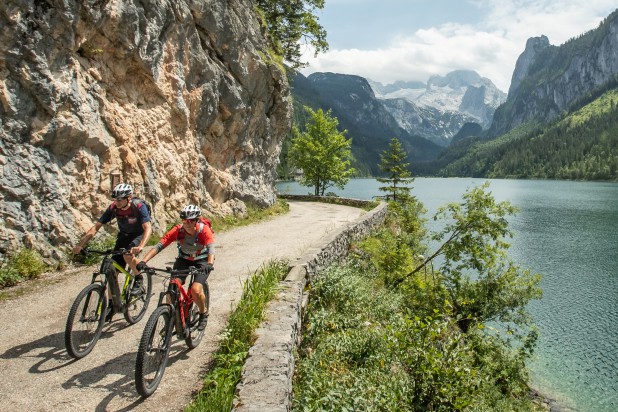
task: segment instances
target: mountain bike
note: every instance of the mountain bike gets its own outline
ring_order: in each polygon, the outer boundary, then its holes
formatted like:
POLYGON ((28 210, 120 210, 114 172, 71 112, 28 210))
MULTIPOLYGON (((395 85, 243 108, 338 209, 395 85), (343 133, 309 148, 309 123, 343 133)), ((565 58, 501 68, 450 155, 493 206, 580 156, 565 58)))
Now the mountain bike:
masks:
MULTIPOLYGON (((158 305, 149 318, 140 341, 136 361, 135 375, 137 392, 143 397, 148 397, 156 390, 163 376, 168 361, 172 337, 175 333, 179 339, 184 339, 187 346, 192 349, 198 346, 204 335, 204 330, 198 330, 200 312, 197 305, 193 300, 190 293, 182 285, 181 279, 190 276, 189 288, 196 275, 205 269, 192 267, 186 270, 160 269, 150 267, 145 270, 152 275, 162 276, 167 284, 166 290, 160 294, 158 305), (165 272, 167 275, 159 275, 154 272, 165 272)), ((208 284, 206 281, 204 287, 206 313, 208 313, 210 296, 208 284)))
POLYGON ((140 295, 131 294, 135 277, 111 258, 117 255, 129 254, 129 250, 91 250, 83 249, 82 254, 96 254, 104 256, 98 271, 93 272, 91 283, 80 292, 71 306, 66 323, 65 334, 65 344, 68 354, 76 359, 83 358, 91 352, 100 336, 105 322, 111 322, 113 315, 122 312, 127 322, 132 325, 138 322, 144 316, 151 297, 152 287, 150 274, 144 272, 140 295))

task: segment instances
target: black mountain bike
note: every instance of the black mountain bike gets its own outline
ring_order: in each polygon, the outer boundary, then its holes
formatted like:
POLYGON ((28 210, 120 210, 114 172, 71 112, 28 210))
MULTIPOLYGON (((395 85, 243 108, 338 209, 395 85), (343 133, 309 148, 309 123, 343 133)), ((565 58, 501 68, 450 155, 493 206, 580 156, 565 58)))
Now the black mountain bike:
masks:
MULTIPOLYGON (((145 270, 151 274, 156 274, 155 271, 166 272, 164 283, 168 282, 166 290, 160 294, 158 306, 150 316, 146 324, 138 349, 135 372, 137 392, 143 397, 148 397, 156 390, 163 376, 168 361, 173 333, 177 335, 179 339, 184 339, 188 347, 192 349, 198 346, 204 335, 204 330, 198 330, 200 312, 197 305, 193 300, 190 293, 185 290, 179 278, 191 277, 188 288, 193 282, 195 275, 204 269, 192 267, 186 270, 173 270, 169 267, 164 269, 149 268, 145 270)), ((206 281, 204 287, 206 311, 208 313, 210 296, 208 284, 206 281)))
POLYGON ((117 313, 123 313, 126 320, 130 325, 136 323, 144 316, 152 294, 151 274, 143 272, 143 281, 141 285, 141 293, 137 295, 131 293, 135 277, 113 260, 111 256, 129 254, 129 250, 91 250, 83 249, 82 254, 96 254, 104 256, 99 270, 93 273, 91 283, 80 292, 71 307, 67 319, 65 331, 65 345, 70 356, 77 359, 83 358, 91 352, 100 336, 105 322, 111 322, 113 315, 117 313))

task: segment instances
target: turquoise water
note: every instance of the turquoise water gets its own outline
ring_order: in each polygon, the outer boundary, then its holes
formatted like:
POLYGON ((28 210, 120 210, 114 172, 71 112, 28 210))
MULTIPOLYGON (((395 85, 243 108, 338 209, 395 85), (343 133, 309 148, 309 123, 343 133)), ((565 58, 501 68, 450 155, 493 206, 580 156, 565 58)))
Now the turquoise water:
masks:
MULTIPOLYGON (((497 200, 507 200, 519 208, 518 214, 511 219, 514 236, 510 253, 513 259, 524 267, 544 275, 541 285, 544 292, 543 300, 531 302, 530 308, 541 331, 535 359, 531 363, 532 385, 543 393, 557 400, 561 406, 584 412, 618 412, 618 184, 609 183, 522 180, 491 180, 490 189, 497 200)), ((414 195, 426 206, 429 218, 438 207, 449 202, 459 201, 466 189, 484 183, 484 179, 448 178, 417 178, 412 184, 414 195)), ((349 182, 343 190, 332 190, 341 196, 368 200, 380 193, 378 189, 381 184, 372 179, 356 179, 349 182)), ((307 194, 312 190, 292 182, 277 184, 280 193, 307 194)))

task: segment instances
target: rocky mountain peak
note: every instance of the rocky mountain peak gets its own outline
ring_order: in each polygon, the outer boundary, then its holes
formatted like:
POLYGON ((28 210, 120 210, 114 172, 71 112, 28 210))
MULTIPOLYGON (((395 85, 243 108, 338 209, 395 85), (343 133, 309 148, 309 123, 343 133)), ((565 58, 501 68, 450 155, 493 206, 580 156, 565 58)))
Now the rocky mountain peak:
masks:
POLYGON ((613 87, 618 77, 618 9, 603 20, 597 28, 571 39, 559 46, 551 46, 546 36, 528 39, 524 52, 518 58, 509 92, 507 104, 499 108, 494 114, 494 120, 488 134, 492 136, 499 136, 522 124, 532 122, 547 123, 569 110, 571 105, 597 91, 604 88, 613 87))
POLYGON ((483 79, 479 74, 472 70, 458 70, 451 72, 444 76, 434 75, 429 78, 427 86, 428 89, 434 87, 448 87, 455 89, 466 88, 470 86, 476 86, 483 83, 483 81, 487 81, 489 79, 483 79))
POLYGON ((516 63, 508 93, 510 95, 518 88, 522 81, 528 74, 529 69, 535 58, 539 53, 549 47, 550 47, 549 39, 544 35, 541 36, 529 38, 526 43, 525 49, 518 58, 516 63))
POLYGON ((483 77, 473 70, 456 70, 443 76, 435 75, 430 77, 426 85, 420 82, 397 82, 385 86, 378 82, 368 81, 376 93, 376 97, 382 100, 387 108, 402 128, 411 134, 421 136, 441 146, 448 146, 452 138, 459 130, 463 124, 473 122, 480 124, 485 129, 491 125, 493 114, 497 107, 506 100, 506 94, 498 89, 491 80, 483 77), (402 99, 406 101, 396 101, 402 99))

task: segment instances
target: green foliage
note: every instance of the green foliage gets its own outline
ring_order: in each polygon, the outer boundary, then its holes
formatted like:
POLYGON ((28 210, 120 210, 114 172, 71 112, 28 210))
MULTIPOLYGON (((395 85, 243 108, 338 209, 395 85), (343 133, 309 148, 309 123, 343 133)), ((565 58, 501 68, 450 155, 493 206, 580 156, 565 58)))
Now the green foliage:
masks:
POLYGON ((254 331, 259 325, 263 318, 264 308, 274 295, 278 284, 288 274, 288 265, 285 260, 272 261, 265 265, 252 277, 245 282, 242 295, 238 305, 230 316, 227 327, 223 334, 219 349, 215 355, 215 365, 204 378, 204 385, 192 403, 186 407, 184 411, 209 411, 218 412, 231 410, 232 403, 236 386, 240 380, 242 368, 250 348, 254 341, 254 331))
POLYGON ((35 279, 48 268, 37 251, 27 248, 23 248, 18 253, 8 257, 0 266, 0 287, 4 288, 5 287, 13 286, 27 279, 35 279))
POLYGON ((389 200, 397 201, 404 197, 408 196, 411 189, 408 185, 414 180, 409 169, 410 164, 407 160, 407 153, 403 148, 400 141, 394 136, 389 144, 389 148, 381 153, 381 161, 380 168, 387 176, 376 178, 380 183, 384 183, 388 184, 378 190, 386 192, 385 200, 389 200))
MULTIPOLYGON (((116 242, 116 237, 112 235, 108 234, 104 234, 97 239, 93 239, 88 243, 87 248, 95 250, 105 250, 113 248, 116 242)), ((103 256, 94 254, 89 254, 87 255, 71 255, 74 263, 89 265, 91 265, 102 262, 103 256)))
MULTIPOLYGON (((500 178, 537 178, 583 180, 618 180, 618 88, 604 93, 599 97, 582 98, 579 103, 584 104, 563 117, 542 128, 535 124, 524 125, 495 140, 488 141, 476 140, 455 156, 446 154, 452 161, 441 169, 440 174, 444 176, 466 176, 500 178)), ((457 149, 452 147, 449 152, 457 149)))
POLYGON ((326 40, 326 31, 319 23, 315 11, 324 7, 324 0, 257 0, 256 3, 263 16, 270 36, 269 39, 273 50, 284 58, 294 68, 300 68, 308 65, 300 60, 302 54, 301 49, 302 43, 311 45, 315 55, 328 50, 328 44, 326 40))
POLYGON ((420 217, 425 211, 423 205, 412 196, 404 197, 400 202, 389 202, 389 213, 388 213, 384 228, 376 232, 373 236, 366 239, 360 243, 360 249, 368 253, 372 264, 387 284, 400 284, 405 277, 418 263, 418 255, 424 253, 425 249, 423 242, 426 235, 426 230, 424 226, 424 220, 420 217))
POLYGON ((436 254, 428 259, 418 256, 426 251, 420 241, 411 241, 406 236, 424 238, 425 232, 420 215, 423 207, 411 197, 403 203, 391 202, 386 223, 375 235, 363 241, 343 266, 334 266, 321 273, 313 282, 294 381, 293 411, 333 410, 364 411, 529 411, 540 410, 530 398, 527 387, 528 373, 525 362, 532 354, 538 333, 523 313, 528 300, 537 296, 536 280, 513 268, 504 255, 504 237, 509 235, 506 217, 515 211, 507 203, 496 203, 482 186, 467 192, 462 203, 445 206, 439 214, 446 219, 448 228, 435 235, 451 235, 440 249, 446 261, 438 271, 427 265, 436 254), (474 281, 466 275, 472 267, 477 275, 474 281), (408 273, 415 266, 421 269, 408 273))
POLYGON ((345 138, 346 131, 341 132, 337 131, 338 119, 331 117, 330 111, 325 113, 321 108, 314 112, 311 108, 306 108, 312 119, 306 124, 306 132, 300 133, 295 128, 295 136, 292 140, 292 145, 289 151, 293 164, 302 169, 304 175, 300 180, 301 185, 313 187, 315 196, 323 196, 327 188, 336 186, 342 189, 355 171, 350 165, 351 153, 351 141, 345 138))
POLYGON ((474 325, 491 321, 512 322, 520 326, 528 325, 530 319, 525 307, 529 300, 541 298, 540 276, 531 274, 529 270, 523 270, 509 258, 507 251, 510 246, 504 239, 512 236, 506 217, 515 213, 516 209, 508 202, 497 203, 488 190, 489 182, 469 190, 464 194, 462 203, 452 203, 439 209, 434 219, 442 219, 448 222, 441 231, 433 235, 434 241, 443 241, 442 245, 409 275, 419 271, 440 254, 444 259, 439 269, 443 285, 449 296, 448 302, 450 315, 457 319, 460 326, 465 333, 474 325))
POLYGON ((510 348, 506 342, 492 336, 486 336, 479 329, 465 335, 448 317, 413 315, 406 306, 405 291, 384 288, 380 275, 365 270, 362 261, 353 260, 344 266, 332 267, 319 275, 313 286, 293 386, 293 411, 314 411, 321 410, 344 411, 414 411, 425 410, 446 411, 463 410, 488 411, 535 410, 526 391, 527 370, 520 352, 510 348))

